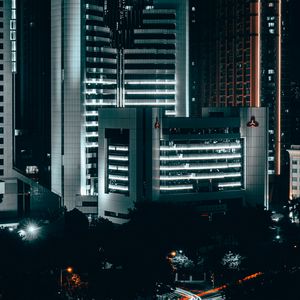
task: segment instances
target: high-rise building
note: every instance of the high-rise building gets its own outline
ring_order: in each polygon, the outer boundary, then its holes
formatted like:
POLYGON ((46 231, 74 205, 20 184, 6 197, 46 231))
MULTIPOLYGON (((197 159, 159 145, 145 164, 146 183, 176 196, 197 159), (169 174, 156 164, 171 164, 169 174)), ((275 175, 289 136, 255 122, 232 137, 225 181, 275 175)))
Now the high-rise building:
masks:
POLYGON ((8 0, 6 1, 0 1, 0 178, 1 182, 0 193, 0 220, 15 220, 21 217, 31 215, 44 213, 47 211, 58 208, 58 199, 48 191, 19 172, 16 168, 15 142, 16 126, 16 92, 18 72, 18 61, 20 48, 18 46, 18 6, 16 0, 8 0))
POLYGON ((137 106, 164 107, 166 115, 181 116, 189 116, 188 61, 189 52, 188 15, 188 1, 172 0, 128 1, 119 1, 67 0, 63 2, 56 0, 51 2, 52 12, 51 52, 52 58, 51 66, 52 116, 52 149, 51 154, 52 190, 62 196, 68 209, 75 207, 83 208, 82 201, 97 195, 98 185, 97 159, 98 155, 98 107, 133 107, 137 106))
POLYGON ((50 0, 38 1, 40 0, 17 0, 17 50, 18 56, 17 63, 16 88, 15 111, 15 126, 16 130, 15 149, 15 165, 19 171, 46 186, 50 188, 50 154, 51 150, 50 141, 50 104, 51 100, 50 95, 50 13, 50 0))
POLYGON ((296 145, 300 145, 300 84, 297 82, 292 81, 290 85, 291 106, 291 144, 296 145))
POLYGON ((13 168, 13 113, 14 87, 15 82, 16 62, 16 1, 0 1, 0 178, 4 183, 4 192, 3 197, 0 202, 0 218, 16 218, 18 215, 18 180, 13 168))
POLYGON ((269 173, 279 175, 282 167, 286 162, 282 157, 286 158, 285 150, 290 144, 289 133, 290 129, 288 120, 290 111, 289 106, 287 68, 286 54, 288 5, 288 0, 248 0, 244 1, 234 0, 218 0, 207 10, 215 22, 210 22, 209 36, 206 45, 209 50, 206 55, 208 64, 206 66, 208 76, 204 78, 207 98, 205 105, 214 106, 238 106, 269 107, 269 115, 269 173))

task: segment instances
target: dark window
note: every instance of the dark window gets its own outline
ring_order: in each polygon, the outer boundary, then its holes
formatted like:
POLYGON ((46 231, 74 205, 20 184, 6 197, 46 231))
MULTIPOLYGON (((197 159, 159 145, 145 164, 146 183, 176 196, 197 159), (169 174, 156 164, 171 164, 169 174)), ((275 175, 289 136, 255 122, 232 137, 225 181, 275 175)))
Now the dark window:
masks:
POLYGON ((0 117, 0 123, 3 123, 3 117, 0 117))
POLYGON ((4 139, 2 138, 0 138, 0 144, 3 144, 4 139))
POLYGON ((3 148, 0 148, 0 155, 3 155, 4 153, 4 152, 3 148))
POLYGON ((0 134, 3 134, 4 132, 4 128, 2 127, 0 127, 0 134))
POLYGON ((0 165, 3 165, 4 164, 4 160, 2 159, 0 159, 0 165))
POLYGON ((209 116, 212 117, 221 118, 219 117, 224 117, 224 112, 209 112, 209 116))
POLYGON ((121 213, 117 213, 110 211, 104 211, 104 215, 107 216, 116 218, 125 219, 129 219, 129 215, 127 214, 121 213))
POLYGON ((3 92, 3 87, 4 86, 0 85, 0 91, 3 92))
POLYGON ((117 214, 115 212, 109 211, 104 211, 104 214, 105 216, 116 217, 117 214))
POLYGON ((83 207, 97 207, 98 206, 97 202, 93 201, 83 201, 82 204, 83 207))
POLYGON ((0 49, 3 49, 3 43, 0 43, 0 49))
POLYGON ((3 39, 3 32, 0 32, 0 38, 3 39))
POLYGON ((0 102, 3 102, 3 97, 4 96, 0 95, 0 102))
POLYGON ((123 219, 129 219, 129 215, 127 214, 122 213, 118 213, 118 216, 116 217, 123 219))
POLYGON ((0 59, 3 60, 4 56, 3 57, 3 53, 0 53, 0 59))
POLYGON ((3 176, 4 174, 4 172, 1 168, 0 170, 0 176, 3 176))
POLYGON ((0 75, 0 81, 3 81, 4 77, 3 75, 0 75))
POLYGON ((0 28, 3 28, 3 22, 0 22, 0 28))
POLYGON ((3 70, 3 64, 0 64, 0 70, 3 70))

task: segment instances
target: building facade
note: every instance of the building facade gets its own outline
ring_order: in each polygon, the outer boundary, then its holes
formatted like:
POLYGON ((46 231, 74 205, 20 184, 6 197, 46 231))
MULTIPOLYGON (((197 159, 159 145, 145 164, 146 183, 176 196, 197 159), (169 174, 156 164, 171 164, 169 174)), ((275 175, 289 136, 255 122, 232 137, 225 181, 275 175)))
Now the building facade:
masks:
POLYGON ((15 102, 15 127, 16 131, 15 144, 15 166, 19 171, 37 181, 50 189, 50 154, 51 150, 50 131, 50 109, 51 111, 50 83, 50 0, 41 1, 37 0, 17 0, 17 57, 16 91, 15 102))
POLYGON ((244 1, 234 0, 219 0, 207 7, 207 12, 212 17, 205 23, 209 30, 209 34, 206 40, 206 46, 209 50, 205 55, 205 49, 199 51, 206 56, 206 71, 203 85, 207 101, 201 101, 201 105, 223 107, 232 106, 269 107, 269 175, 280 175, 281 169, 287 164, 286 150, 290 144, 290 126, 289 117, 290 113, 289 96, 289 81, 287 75, 287 52, 288 12, 289 0, 248 0, 244 1))
POLYGON ((15 140, 16 134, 15 128, 16 114, 15 106, 16 96, 16 83, 18 72, 18 58, 19 56, 17 44, 18 40, 17 23, 18 21, 17 0, 0 1, 0 182, 0 192, 1 196, 0 205, 0 222, 4 222, 18 219, 24 217, 41 215, 48 211, 49 212, 58 208, 59 202, 56 196, 52 195, 49 191, 17 171, 16 166, 15 140))
POLYGON ((289 199, 291 200, 300 197, 300 146, 298 145, 293 145, 292 144, 291 149, 287 150, 289 154, 290 162, 289 185, 289 199))
POLYGON ((51 69, 52 119, 51 123, 52 133, 51 168, 52 191, 62 196, 68 209, 77 207, 84 211, 97 213, 97 208, 83 208, 86 199, 95 199, 98 192, 98 120, 98 107, 134 107, 145 106, 165 108, 165 114, 176 116, 189 116, 188 90, 188 2, 165 0, 141 1, 118 1, 68 0, 63 2, 56 0, 51 2, 51 40, 51 69))
POLYGON ((207 211, 224 211, 233 206, 246 204, 255 206, 260 205, 268 208, 268 164, 267 160, 268 130, 268 119, 267 108, 203 108, 199 118, 170 117, 164 116, 163 111, 157 108, 153 109, 138 109, 134 108, 112 109, 107 108, 99 110, 99 140, 99 193, 98 197, 99 215, 119 224, 128 219, 128 209, 133 208, 135 201, 169 201, 194 205, 197 209, 207 211))

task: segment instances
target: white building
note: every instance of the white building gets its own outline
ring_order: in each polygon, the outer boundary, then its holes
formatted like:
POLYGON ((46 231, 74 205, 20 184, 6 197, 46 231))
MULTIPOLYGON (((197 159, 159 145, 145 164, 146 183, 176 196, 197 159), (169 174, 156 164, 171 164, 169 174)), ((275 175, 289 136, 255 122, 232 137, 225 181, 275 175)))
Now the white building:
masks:
POLYGON ((102 121, 99 125, 99 215, 119 224, 128 219, 128 209, 133 208, 136 201, 163 201, 193 205, 196 210, 207 212, 223 212, 233 206, 241 206, 245 204, 254 206, 259 205, 268 209, 268 116, 266 108, 202 108, 202 117, 197 118, 173 117, 164 116, 162 109, 141 109, 133 108, 113 109, 99 109, 99 117, 102 121))
POLYGON ((189 116, 188 92, 189 88, 188 56, 189 52, 188 29, 188 1, 175 0, 154 0, 152 5, 137 9, 133 6, 127 5, 127 1, 122 1, 121 14, 117 17, 119 30, 112 30, 106 21, 107 15, 106 7, 109 2, 88 0, 54 0, 50 2, 52 7, 51 24, 51 69, 52 125, 51 176, 52 191, 60 195, 67 209, 78 208, 85 213, 97 215, 98 173, 98 107, 166 107, 166 114, 176 116, 189 116), (120 21, 128 16, 128 24, 123 28, 120 21), (117 37, 118 31, 125 33, 117 37), (90 206, 84 205, 91 202, 90 206))
POLYGON ((287 150, 289 154, 290 160, 290 165, 289 184, 289 199, 291 200, 295 198, 299 198, 300 196, 300 145, 293 145, 292 144, 291 149, 287 150))

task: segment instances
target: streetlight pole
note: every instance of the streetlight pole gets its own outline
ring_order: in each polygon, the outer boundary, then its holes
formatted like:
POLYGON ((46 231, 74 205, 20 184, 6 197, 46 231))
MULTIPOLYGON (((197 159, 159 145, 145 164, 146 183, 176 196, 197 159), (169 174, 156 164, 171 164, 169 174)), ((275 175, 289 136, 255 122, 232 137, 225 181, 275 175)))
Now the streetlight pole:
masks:
POLYGON ((63 272, 66 271, 69 273, 72 273, 73 272, 73 268, 71 267, 69 267, 65 269, 60 268, 60 289, 62 292, 63 286, 63 272))

